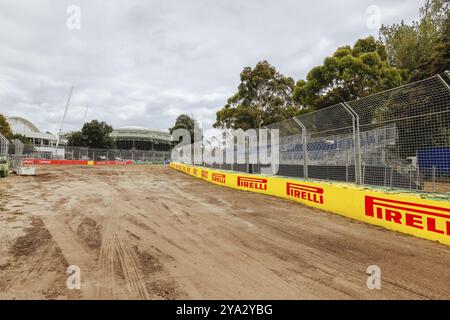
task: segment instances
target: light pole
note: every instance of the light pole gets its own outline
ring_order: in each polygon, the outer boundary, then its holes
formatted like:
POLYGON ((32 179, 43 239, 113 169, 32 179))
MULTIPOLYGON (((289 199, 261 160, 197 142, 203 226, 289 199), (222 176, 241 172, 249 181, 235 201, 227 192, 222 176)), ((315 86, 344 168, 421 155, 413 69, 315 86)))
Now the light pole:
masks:
POLYGON ((63 117, 60 127, 59 131, 56 145, 56 149, 58 149, 59 144, 61 137, 62 130, 66 117, 70 101, 73 89, 74 89, 73 85, 70 89, 70 90, 66 105, 63 117))

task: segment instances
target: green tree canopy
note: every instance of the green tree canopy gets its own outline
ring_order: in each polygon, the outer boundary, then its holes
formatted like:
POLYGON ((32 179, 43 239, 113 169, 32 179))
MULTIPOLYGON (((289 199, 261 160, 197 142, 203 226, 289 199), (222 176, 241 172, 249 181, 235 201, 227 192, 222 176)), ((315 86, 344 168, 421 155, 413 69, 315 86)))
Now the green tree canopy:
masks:
POLYGON ((201 131, 198 125, 198 124, 192 116, 186 114, 182 114, 177 117, 177 118, 173 127, 169 128, 169 130, 170 134, 174 134, 172 133, 177 129, 185 129, 189 131, 191 136, 191 142, 194 142, 194 134, 196 131, 199 132, 201 131))
POLYGON ((31 139, 30 139, 25 136, 21 134, 13 134, 8 137, 8 138, 10 141, 14 140, 18 140, 25 144, 32 144, 31 139))
POLYGON ((83 135, 81 131, 75 131, 67 134, 68 145, 71 146, 85 147, 86 145, 83 135))
POLYGON ((285 76, 280 73, 266 61, 261 61, 253 68, 246 66, 240 75, 240 82, 237 93, 230 97, 224 107, 216 113, 216 122, 213 127, 220 128, 229 128, 246 130, 250 128, 256 128, 279 122, 297 115, 301 112, 300 108, 295 105, 292 99, 292 94, 294 86, 294 80, 290 77, 285 76))
POLYGON ((404 21, 388 26, 383 26, 380 30, 380 38, 385 44, 389 63, 393 66, 403 69, 407 69, 410 75, 411 80, 414 81, 425 78, 449 69, 450 62, 449 53, 449 21, 450 17, 449 6, 449 2, 445 0, 426 0, 424 6, 420 8, 420 19, 407 25, 404 21))
POLYGON ((306 80, 301 80, 297 82, 294 90, 293 97, 296 102, 305 107, 315 109, 320 109, 341 102, 355 99, 400 85, 406 78, 406 72, 390 66, 387 60, 387 56, 384 45, 370 36, 366 38, 357 40, 353 47, 347 46, 338 48, 332 56, 325 58, 323 65, 315 67, 308 73, 306 80))
POLYGON ((437 44, 433 53, 426 62, 425 66, 429 63, 429 69, 424 69, 430 76, 437 73, 442 73, 446 71, 450 70, 450 12, 449 10, 444 26, 444 30, 440 36, 437 44))
POLYGON ((113 130, 112 126, 111 126, 104 122, 100 122, 94 119, 92 122, 85 123, 81 131, 75 131, 68 135, 68 144, 72 146, 87 147, 91 148, 106 149, 115 148, 114 142, 110 135, 113 130))
POLYGON ((5 138, 10 139, 10 138, 12 135, 12 130, 4 115, 0 114, 0 134, 2 134, 5 138))

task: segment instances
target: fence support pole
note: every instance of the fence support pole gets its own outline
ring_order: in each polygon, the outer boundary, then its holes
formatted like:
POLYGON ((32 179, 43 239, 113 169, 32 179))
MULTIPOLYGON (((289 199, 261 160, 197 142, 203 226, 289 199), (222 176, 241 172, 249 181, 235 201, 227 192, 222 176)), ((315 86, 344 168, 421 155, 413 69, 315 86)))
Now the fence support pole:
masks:
POLYGON ((354 143, 355 161, 355 177, 356 183, 360 185, 364 183, 362 176, 362 166, 361 151, 360 130, 359 115, 345 102, 341 103, 347 111, 351 114, 353 121, 353 139, 354 143))
POLYGON ((293 117, 294 121, 301 127, 302 131, 302 136, 303 156, 303 174, 305 179, 308 179, 308 162, 307 157, 308 159, 307 152, 307 131, 305 126, 297 117, 293 117))
POLYGON ((450 70, 449 72, 448 70, 444 72, 445 74, 448 78, 450 81, 450 70))
POLYGON ((235 141, 234 138, 235 140, 234 134, 232 138, 233 140, 233 159, 230 167, 232 172, 233 170, 234 172, 234 163, 236 155, 235 141))
MULTIPOLYGON (((450 87, 446 81, 438 74, 437 73, 437 77, 448 90, 450 91, 450 87)), ((446 75, 449 79, 450 81, 450 72, 448 71, 445 72, 446 75)))
POLYGON ((432 170, 432 174, 433 188, 433 192, 436 192, 436 168, 433 164, 432 170))

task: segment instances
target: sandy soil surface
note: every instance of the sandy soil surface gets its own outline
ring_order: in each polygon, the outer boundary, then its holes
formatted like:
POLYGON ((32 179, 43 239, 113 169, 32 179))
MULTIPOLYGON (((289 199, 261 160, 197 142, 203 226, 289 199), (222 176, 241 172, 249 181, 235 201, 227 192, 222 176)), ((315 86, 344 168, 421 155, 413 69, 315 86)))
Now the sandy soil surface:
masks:
POLYGON ((3 203, 0 212, 0 299, 305 299, 386 299, 397 298, 429 299, 450 298, 450 247, 393 232, 277 198, 234 190, 210 184, 165 167, 136 166, 122 167, 49 167, 41 166, 36 177, 11 177, 0 180, 0 195, 3 203), (369 264, 381 267, 381 290, 369 290, 366 285, 367 277, 366 271, 369 264), (68 265, 78 265, 81 271, 81 290, 69 290, 66 285, 68 265))

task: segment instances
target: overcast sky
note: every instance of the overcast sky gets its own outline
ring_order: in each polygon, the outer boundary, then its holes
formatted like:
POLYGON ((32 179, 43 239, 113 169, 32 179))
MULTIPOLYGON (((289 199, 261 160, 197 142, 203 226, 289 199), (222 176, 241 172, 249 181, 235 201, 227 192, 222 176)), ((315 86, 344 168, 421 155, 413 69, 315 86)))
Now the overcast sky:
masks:
POLYGON ((339 46, 355 43, 356 38, 378 34, 377 28, 367 28, 368 7, 375 4, 381 11, 381 22, 385 24, 416 19, 423 0, 317 0, 313 1, 293 0, 234 0, 86 1, 0 0, 0 112, 8 116, 22 116, 32 121, 43 131, 58 132, 70 86, 75 86, 64 131, 79 129, 83 123, 85 104, 89 104, 88 120, 96 119, 105 121, 116 127, 133 125, 165 130, 173 124, 176 116, 182 113, 192 114, 202 122, 205 129, 213 123, 216 111, 223 105, 239 84, 239 74, 245 66, 254 66, 258 61, 266 59, 282 73, 293 77, 296 81, 303 78, 312 67, 319 64, 339 46), (80 8, 80 20, 75 11, 67 10, 72 4, 80 8))

